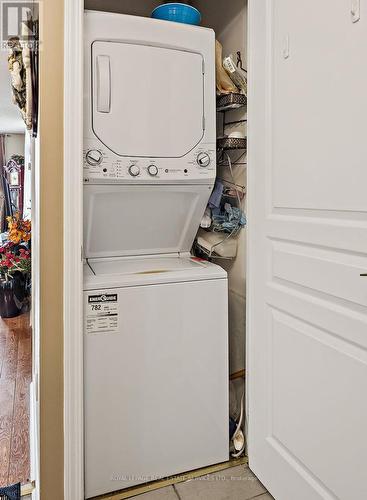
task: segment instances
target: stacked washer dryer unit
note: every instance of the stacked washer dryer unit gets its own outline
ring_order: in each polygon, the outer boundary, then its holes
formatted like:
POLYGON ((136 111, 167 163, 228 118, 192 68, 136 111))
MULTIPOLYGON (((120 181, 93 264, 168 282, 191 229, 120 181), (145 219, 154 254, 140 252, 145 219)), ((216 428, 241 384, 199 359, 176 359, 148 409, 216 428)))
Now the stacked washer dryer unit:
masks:
POLYGON ((228 456, 227 276, 221 267, 190 257, 190 249, 213 186, 216 173, 215 142, 215 97, 214 32, 208 29, 124 15, 87 11, 85 15, 84 252, 86 258, 84 285, 85 306, 84 357, 85 389, 85 484, 86 498, 226 460, 228 456))

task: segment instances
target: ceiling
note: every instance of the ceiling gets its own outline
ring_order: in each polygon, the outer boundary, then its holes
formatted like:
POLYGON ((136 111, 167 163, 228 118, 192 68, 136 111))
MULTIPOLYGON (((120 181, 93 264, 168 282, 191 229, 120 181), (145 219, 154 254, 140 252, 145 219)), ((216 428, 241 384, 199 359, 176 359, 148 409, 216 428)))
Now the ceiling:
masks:
POLYGON ((12 102, 11 97, 10 78, 7 61, 7 51, 0 48, 0 133, 24 133, 25 129, 25 126, 18 108, 12 102))

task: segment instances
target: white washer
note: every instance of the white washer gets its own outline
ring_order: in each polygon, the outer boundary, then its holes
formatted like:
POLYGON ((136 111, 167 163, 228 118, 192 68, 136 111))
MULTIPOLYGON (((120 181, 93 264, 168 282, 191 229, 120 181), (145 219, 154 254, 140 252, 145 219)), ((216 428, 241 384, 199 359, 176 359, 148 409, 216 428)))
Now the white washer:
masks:
POLYGON ((228 412, 227 284, 226 273, 219 267, 206 262, 196 262, 189 258, 157 257, 138 259, 121 258, 92 260, 85 278, 85 459, 85 488, 87 498, 228 460, 228 412))
POLYGON ((227 275, 221 267, 191 257, 189 253, 215 179, 215 115, 214 35, 211 30, 136 17, 88 11, 85 20, 85 71, 84 254, 86 259, 84 285, 85 309, 84 351, 85 397, 85 489, 87 498, 222 461, 228 460, 228 368, 227 275), (165 108, 156 105, 163 94, 167 100, 165 108))

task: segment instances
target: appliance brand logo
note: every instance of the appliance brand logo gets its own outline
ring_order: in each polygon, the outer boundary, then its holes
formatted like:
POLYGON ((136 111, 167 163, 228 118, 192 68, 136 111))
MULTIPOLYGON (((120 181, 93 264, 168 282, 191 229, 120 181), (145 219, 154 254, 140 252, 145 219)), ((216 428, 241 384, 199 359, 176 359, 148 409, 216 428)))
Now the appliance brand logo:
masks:
POLYGON ((102 294, 98 295, 89 295, 88 298, 88 303, 100 303, 113 302, 117 302, 117 294, 102 294))

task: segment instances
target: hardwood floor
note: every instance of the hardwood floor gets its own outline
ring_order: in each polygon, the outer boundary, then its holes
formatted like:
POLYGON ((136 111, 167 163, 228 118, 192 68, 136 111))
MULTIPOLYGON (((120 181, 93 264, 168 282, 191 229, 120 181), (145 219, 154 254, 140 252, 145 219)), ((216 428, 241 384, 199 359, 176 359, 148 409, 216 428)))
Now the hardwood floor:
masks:
POLYGON ((0 319, 0 487, 18 482, 28 482, 30 475, 29 424, 29 407, 30 385, 32 372, 31 368, 32 360, 32 346, 31 329, 29 323, 29 314, 25 313, 15 318, 0 319))

